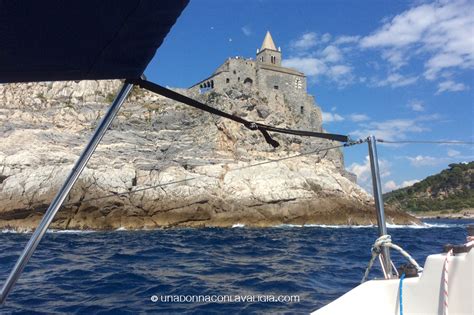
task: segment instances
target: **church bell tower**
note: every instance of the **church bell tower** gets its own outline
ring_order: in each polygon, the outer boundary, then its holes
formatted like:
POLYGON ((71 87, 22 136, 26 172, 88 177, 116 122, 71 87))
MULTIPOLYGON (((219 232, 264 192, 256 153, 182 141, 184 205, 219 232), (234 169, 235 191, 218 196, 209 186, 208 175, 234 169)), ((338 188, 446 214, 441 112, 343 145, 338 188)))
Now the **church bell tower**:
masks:
POLYGON ((261 47, 260 49, 257 49, 257 62, 260 63, 281 66, 281 49, 279 48, 277 49, 275 45, 271 35, 269 31, 267 31, 261 47))

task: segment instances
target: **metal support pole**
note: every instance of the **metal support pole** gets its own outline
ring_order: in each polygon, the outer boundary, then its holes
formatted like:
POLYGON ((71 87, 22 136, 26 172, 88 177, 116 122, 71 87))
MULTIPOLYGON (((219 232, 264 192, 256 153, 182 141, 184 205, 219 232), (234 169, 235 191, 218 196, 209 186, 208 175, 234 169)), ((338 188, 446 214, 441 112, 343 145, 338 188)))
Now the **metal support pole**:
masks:
MULTIPOLYGON (((368 143, 372 180, 373 188, 373 192, 375 203, 377 216, 378 228, 379 236, 386 235, 387 231, 385 218, 384 207, 381 184, 379 168, 375 136, 372 135, 367 138, 368 143)), ((382 257, 382 266, 386 273, 386 277, 391 278, 392 276, 392 265, 391 265, 389 248, 383 247, 381 255, 382 257)))
POLYGON ((76 162, 65 182, 53 200, 20 256, 2 288, 0 292, 0 304, 3 304, 12 289, 45 233, 56 214, 91 157, 119 110, 134 85, 130 83, 124 83, 124 84, 107 112, 98 125, 87 145, 76 162))

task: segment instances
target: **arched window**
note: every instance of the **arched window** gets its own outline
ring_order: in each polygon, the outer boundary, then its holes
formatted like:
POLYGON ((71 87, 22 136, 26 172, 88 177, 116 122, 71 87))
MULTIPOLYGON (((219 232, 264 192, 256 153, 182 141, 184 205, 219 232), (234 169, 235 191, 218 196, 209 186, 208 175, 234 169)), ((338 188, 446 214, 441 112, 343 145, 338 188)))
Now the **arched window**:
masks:
POLYGON ((300 79, 296 79, 295 82, 295 88, 297 89, 301 89, 302 87, 302 81, 300 79))
POLYGON ((210 87, 213 88, 214 88, 214 82, 215 81, 211 80, 210 87))
POLYGON ((247 78, 244 80, 244 84, 250 86, 253 84, 253 80, 251 78, 247 78))
POLYGON ((226 78, 226 83, 229 83, 230 81, 230 79, 228 78, 226 78))

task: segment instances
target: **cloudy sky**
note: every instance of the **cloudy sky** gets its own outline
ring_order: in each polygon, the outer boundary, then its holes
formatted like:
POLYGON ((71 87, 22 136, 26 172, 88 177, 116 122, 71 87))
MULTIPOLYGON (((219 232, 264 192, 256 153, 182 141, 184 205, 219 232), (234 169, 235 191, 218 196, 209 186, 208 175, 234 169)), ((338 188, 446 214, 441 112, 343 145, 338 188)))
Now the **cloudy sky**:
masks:
MULTIPOLYGON (((193 0, 185 11, 148 68, 146 73, 150 79, 161 84, 176 87, 188 87, 210 74, 229 56, 254 57, 267 30, 271 31, 276 45, 281 47, 285 66, 296 68, 306 74, 308 79, 308 93, 312 94, 323 111, 324 128, 330 132, 348 134, 357 139, 372 134, 384 140, 447 140, 474 141, 474 1, 351 1, 317 1, 305 0, 282 1, 276 0, 242 1, 193 0)), ((386 191, 411 184, 443 169, 450 163, 474 160, 473 145, 379 145, 379 151, 384 187, 386 191)), ((370 179, 366 146, 345 149, 346 168, 358 175, 360 184, 370 190, 370 179)))

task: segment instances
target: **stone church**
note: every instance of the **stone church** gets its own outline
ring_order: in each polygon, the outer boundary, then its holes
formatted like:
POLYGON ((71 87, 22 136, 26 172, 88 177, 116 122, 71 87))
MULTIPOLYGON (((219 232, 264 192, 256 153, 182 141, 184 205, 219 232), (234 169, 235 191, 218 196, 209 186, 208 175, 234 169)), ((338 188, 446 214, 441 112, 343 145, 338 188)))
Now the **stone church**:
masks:
POLYGON ((282 56, 281 48, 276 48, 270 32, 267 32, 260 49, 257 49, 256 60, 239 57, 228 58, 211 76, 194 85, 189 89, 198 90, 202 93, 211 90, 221 91, 226 87, 238 84, 242 84, 250 86, 255 86, 259 91, 272 90, 281 90, 284 94, 291 95, 301 95, 306 94, 306 78, 304 74, 293 69, 281 66, 282 56))
POLYGON ((251 88, 256 90, 269 99, 282 98, 296 117, 300 117, 302 121, 310 122, 300 128, 308 127, 315 131, 322 132, 322 117, 320 108, 316 105, 313 97, 307 94, 306 88, 307 86, 306 76, 302 73, 296 70, 282 66, 282 54, 281 49, 276 46, 272 38, 271 34, 267 31, 260 49, 257 49, 256 59, 250 59, 238 56, 229 58, 209 77, 197 83, 189 88, 192 93, 201 94, 207 93, 213 91, 220 93, 224 93, 226 89, 234 88, 239 90, 243 88, 251 88))

